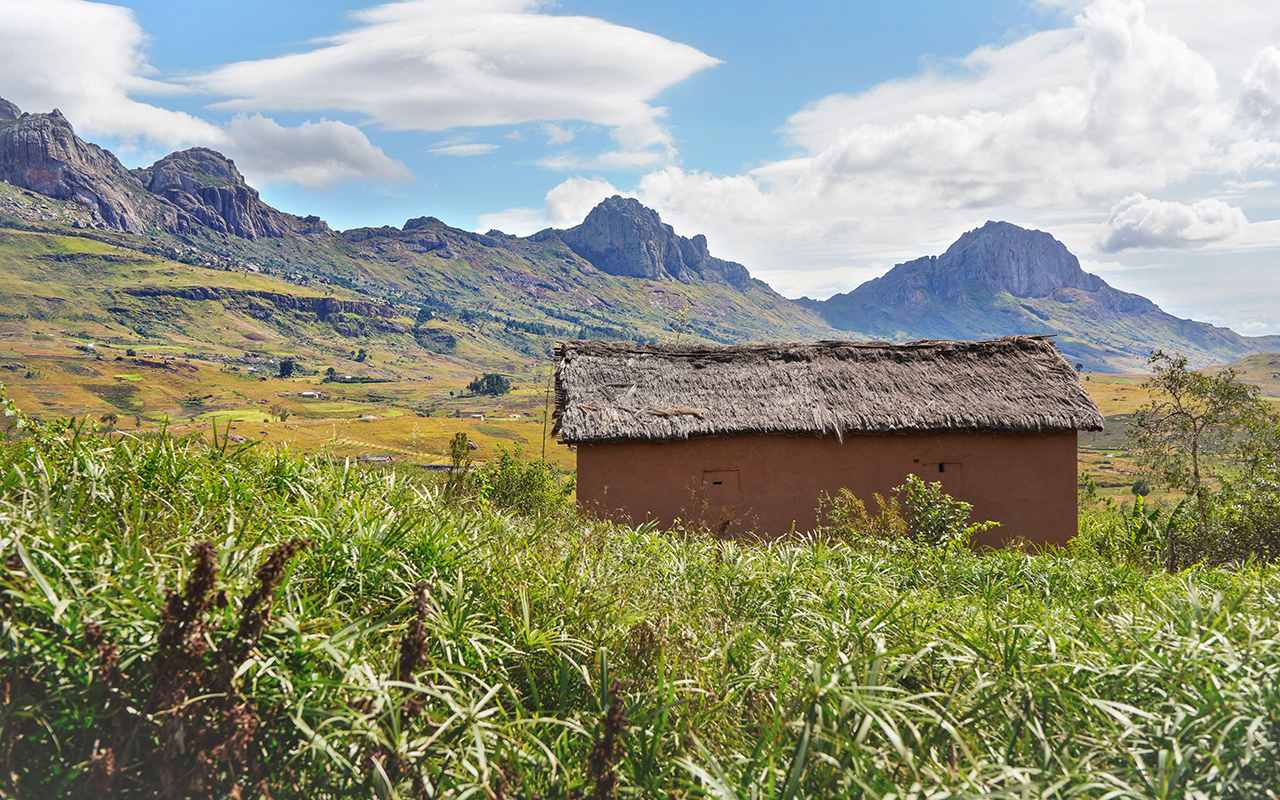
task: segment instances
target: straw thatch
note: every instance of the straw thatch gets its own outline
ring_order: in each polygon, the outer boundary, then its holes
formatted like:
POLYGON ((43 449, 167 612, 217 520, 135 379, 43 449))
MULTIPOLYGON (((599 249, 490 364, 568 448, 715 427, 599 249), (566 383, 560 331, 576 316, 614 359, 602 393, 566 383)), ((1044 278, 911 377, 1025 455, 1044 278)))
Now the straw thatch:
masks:
POLYGON ((556 375, 556 430, 562 441, 573 443, 631 440, 667 440, 726 434, 809 434, 916 433, 942 431, 1040 432, 1066 430, 1102 430, 1102 417, 1070 366, 1045 336, 1016 336, 981 342, 929 341, 901 344, 822 341, 815 343, 722 347, 644 345, 599 341, 571 341, 559 345, 556 375))

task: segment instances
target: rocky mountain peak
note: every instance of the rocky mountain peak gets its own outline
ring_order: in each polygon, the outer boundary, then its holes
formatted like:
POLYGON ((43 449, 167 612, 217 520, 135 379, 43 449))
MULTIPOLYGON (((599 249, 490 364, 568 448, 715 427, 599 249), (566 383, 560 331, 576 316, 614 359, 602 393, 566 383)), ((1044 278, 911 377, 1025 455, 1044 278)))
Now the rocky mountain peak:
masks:
POLYGON ((424 227, 433 226, 440 226, 444 224, 438 219, 432 216, 423 216, 414 218, 407 220, 402 227, 402 231, 409 231, 424 227))
POLYGON ((148 191, 165 199, 181 212, 175 224, 179 231, 188 232, 193 220, 203 227, 251 240, 284 236, 288 227, 279 213, 261 201, 256 190, 248 186, 232 160, 213 150, 199 146, 167 155, 149 167, 131 171, 148 191))
POLYGON ((0 121, 16 120, 22 117, 22 112, 16 104, 3 98, 0 98, 0 121))
POLYGON ((106 225, 125 232, 138 233, 143 232, 143 222, 128 195, 138 185, 112 153, 78 138, 67 119, 56 109, 46 114, 22 114, 14 104, 5 101, 5 114, 11 115, 11 122, 0 127, 0 180, 22 188, 60 200, 72 200, 88 208, 106 225))
POLYGON ((1083 271, 1077 258, 1060 242, 1048 233, 1025 229, 1011 223, 988 221, 984 226, 965 233, 937 260, 937 269, 951 278, 962 281, 977 280, 1017 297, 1037 298, 1049 295, 1057 288, 1072 288, 1095 292, 1104 285, 1102 279, 1083 271))
POLYGON ((573 251, 602 271, 612 275, 664 280, 672 279, 687 283, 701 279, 744 290, 752 279, 746 269, 739 264, 710 256, 706 237, 700 234, 690 239, 676 234, 671 226, 663 223, 657 212, 641 204, 638 200, 615 195, 601 202, 589 213, 582 224, 561 232, 560 237, 573 251))

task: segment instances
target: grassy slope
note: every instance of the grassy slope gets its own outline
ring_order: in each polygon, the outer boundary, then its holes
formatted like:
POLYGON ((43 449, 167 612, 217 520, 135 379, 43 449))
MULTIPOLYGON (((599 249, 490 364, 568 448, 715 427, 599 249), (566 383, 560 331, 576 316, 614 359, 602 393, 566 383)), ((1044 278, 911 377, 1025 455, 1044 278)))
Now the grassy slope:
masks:
MULTIPOLYGON (((687 304, 688 334, 698 340, 725 342, 798 340, 833 335, 834 331, 813 313, 795 305, 758 283, 743 292, 702 281, 691 284, 615 277, 597 271, 555 238, 538 243, 528 239, 478 237, 435 221, 412 231, 385 228, 365 241, 349 243, 319 223, 283 215, 294 231, 287 237, 250 241, 203 230, 188 238, 157 232, 148 237, 133 237, 108 231, 92 231, 87 234, 126 247, 181 254, 183 260, 255 265, 276 275, 304 277, 327 287, 336 286, 395 303, 434 308, 443 319, 473 318, 547 323, 560 330, 537 337, 510 336, 504 345, 528 356, 546 356, 551 339, 575 336, 582 326, 598 328, 622 338, 654 340, 672 336, 672 317, 687 304), (437 238, 448 247, 432 252, 414 244, 425 235, 437 238)), ((36 226, 54 232, 73 233, 71 222, 84 216, 77 206, 40 197, 0 183, 0 202, 17 203, 17 210, 0 206, 0 223, 36 226)))
MULTIPOLYGON (((338 454, 392 455, 431 463, 440 461, 448 439, 462 430, 481 446, 481 459, 501 444, 524 443, 541 451, 545 365, 503 344, 523 334, 497 335, 456 321, 435 323, 456 337, 460 356, 423 350, 409 334, 389 333, 351 339, 315 317, 260 303, 253 314, 213 300, 192 301, 174 297, 133 297, 123 290, 137 286, 196 287, 294 297, 334 297, 354 301, 370 299, 339 287, 299 285, 272 276, 194 266, 82 238, 0 229, 0 286, 8 302, 0 312, 0 378, 23 409, 41 416, 118 414, 122 429, 153 428, 167 421, 179 432, 208 428, 213 418, 235 419, 236 435, 313 450, 324 447, 338 454), (514 376, 519 389, 501 399, 464 397, 464 385, 482 370, 496 367, 514 376), (322 373, 330 365, 340 372, 388 380, 373 384, 323 384, 322 373), (281 358, 294 357, 305 375, 287 381, 272 377, 281 358), (500 418, 484 421, 441 418, 456 411, 476 411, 500 418), (294 414, 287 422, 265 421, 270 407, 280 403, 294 414), (321 389, 329 396, 326 402, 302 400, 296 393, 321 389), (361 363, 351 358, 358 348, 367 348, 371 358, 361 363), (81 350, 93 342, 95 354, 81 350), (124 355, 133 348, 139 359, 124 355)), ((552 459, 571 465, 572 452, 551 444, 552 459)), ((414 320, 403 317, 392 321, 409 331, 414 320)))
MULTIPOLYGON (((233 421, 236 435, 345 454, 391 455, 425 462, 439 461, 447 440, 461 429, 480 445, 483 459, 499 444, 523 443, 541 452, 543 396, 553 342, 581 333, 648 340, 670 339, 681 308, 688 307, 683 333, 689 340, 750 341, 811 338, 829 331, 817 318, 755 284, 744 293, 716 285, 620 279, 597 272, 557 241, 476 239, 438 223, 408 233, 391 230, 354 245, 314 223, 289 217, 297 235, 251 242, 206 231, 191 240, 158 233, 147 238, 72 227, 87 221, 83 208, 0 185, 0 291, 8 301, 0 311, 0 356, 11 367, 0 375, 22 407, 37 415, 116 413, 123 428, 151 428, 168 421, 179 433, 208 425, 215 416, 233 421), (398 313, 392 318, 325 320, 287 308, 289 297, 391 303, 398 313), (501 399, 470 397, 463 388, 477 373, 501 370, 521 388, 501 399), (369 385, 321 384, 321 375, 327 369, 389 382, 369 385), (406 238, 437 235, 455 258, 414 250, 406 238), (263 380, 283 358, 294 358, 302 373, 291 381, 263 380), (215 289, 229 300, 198 300, 179 296, 189 290, 215 289), (332 403, 303 402, 294 393, 319 389, 329 393, 332 403), (263 422, 270 405, 288 406, 291 420, 263 422), (462 411, 487 413, 484 423, 439 418, 462 411), (168 294, 140 298, 127 290, 145 286, 168 294), (431 319, 416 320, 423 305, 434 310, 431 319), (144 361, 136 363, 123 354, 134 349, 144 361), (353 360, 360 348, 369 352, 366 361, 353 360), (145 363, 177 358, 162 368, 145 363), (97 355, 80 351, 93 342, 97 355)), ((552 459, 571 466, 572 451, 551 444, 552 459)))
POLYGON ((5 794, 48 798, 82 796, 92 754, 122 748, 122 732, 134 731, 116 797, 145 796, 163 774, 189 774, 216 745, 231 745, 235 774, 213 770, 217 797, 264 779, 272 797, 423 796, 590 796, 613 779, 622 797, 724 797, 1256 798, 1279 782, 1280 578, 1270 569, 1165 575, 1125 560, 1107 561, 1091 546, 1040 556, 880 550, 831 541, 754 546, 583 521, 563 513, 527 519, 468 495, 446 498, 397 474, 275 456, 261 459, 157 440, 118 447, 83 439, 4 451, 0 480, 0 564, 8 564, 0 621, 5 794), (185 660, 155 650, 165 593, 187 581, 196 541, 211 541, 228 604, 208 607, 210 653, 185 660), (270 550, 295 534, 311 541, 285 574, 263 637, 235 659, 224 703, 216 652, 236 652, 241 606, 270 550), (97 622, 124 675, 98 668, 84 623, 97 622), (422 652, 410 685, 394 683, 398 652, 422 652), (416 635, 409 601, 419 581, 427 594, 416 635), (241 723, 224 730, 221 709, 234 705, 241 723), (187 732, 186 748, 164 748, 178 726, 187 732), (625 746, 617 754, 601 749, 608 729, 625 746), (605 727, 606 702, 625 712, 605 727))

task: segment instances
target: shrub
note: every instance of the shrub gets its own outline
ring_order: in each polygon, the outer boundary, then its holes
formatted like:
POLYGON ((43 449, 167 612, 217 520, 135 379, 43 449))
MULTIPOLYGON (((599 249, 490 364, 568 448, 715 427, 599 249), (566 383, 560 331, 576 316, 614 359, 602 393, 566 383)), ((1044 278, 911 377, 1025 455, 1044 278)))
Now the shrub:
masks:
POLYGON ((894 488, 895 494, 901 496, 908 527, 908 535, 915 542, 935 547, 945 547, 955 544, 968 546, 974 534, 996 527, 1000 523, 988 521, 972 524, 968 521, 973 508, 971 504, 957 500, 944 492, 941 482, 925 482, 915 475, 909 475, 904 485, 894 488))
POLYGON ((1102 509, 1091 504, 1080 511, 1078 534, 1068 546, 1070 553, 1080 557, 1100 557, 1113 563, 1121 563, 1148 569, 1156 569, 1169 566, 1172 549, 1175 560, 1179 541, 1186 538, 1196 528, 1186 513, 1187 501, 1183 499, 1172 510, 1147 503, 1142 495, 1136 495, 1133 504, 1113 505, 1110 499, 1102 509))
POLYGON ((479 479, 482 495, 495 506, 530 515, 562 512, 569 508, 568 501, 576 486, 573 476, 541 458, 526 461, 522 456, 522 451, 518 444, 513 451, 499 445, 496 457, 488 460, 479 471, 479 479))
POLYGON ((824 532, 844 537, 867 537, 887 541, 904 540, 908 538, 908 526, 902 516, 900 504, 896 497, 891 497, 887 500, 878 493, 872 495, 878 511, 873 515, 867 509, 865 503, 846 488, 841 488, 834 498, 824 497, 819 500, 819 514, 820 526, 824 532))
POLYGON ((905 483, 893 489, 893 494, 887 499, 878 494, 872 494, 878 509, 874 515, 869 513, 864 503, 847 489, 840 489, 835 498, 820 499, 819 513, 820 527, 825 531, 843 536, 862 537, 888 541, 905 541, 930 547, 968 546, 974 533, 998 526, 996 522, 969 523, 972 505, 954 498, 944 492, 940 482, 927 483, 914 475, 909 475, 905 483))
POLYGON ((1236 481, 1226 481, 1214 500, 1209 530, 1203 535, 1188 534, 1181 543, 1180 566, 1201 563, 1213 567, 1240 564, 1251 559, 1267 563, 1280 563, 1280 470, 1255 472, 1236 481))

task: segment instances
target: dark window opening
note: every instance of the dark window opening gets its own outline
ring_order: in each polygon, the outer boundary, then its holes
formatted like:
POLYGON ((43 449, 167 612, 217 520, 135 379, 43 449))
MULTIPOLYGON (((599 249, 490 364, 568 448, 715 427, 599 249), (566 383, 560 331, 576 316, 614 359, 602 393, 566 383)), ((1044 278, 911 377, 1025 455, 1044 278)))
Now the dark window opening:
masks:
POLYGON ((723 481, 717 480, 718 481, 713 481, 713 484, 711 485, 722 485, 723 483, 723 481))
POLYGON ((938 467, 938 472, 941 473, 945 472, 945 464, 939 462, 938 467))

